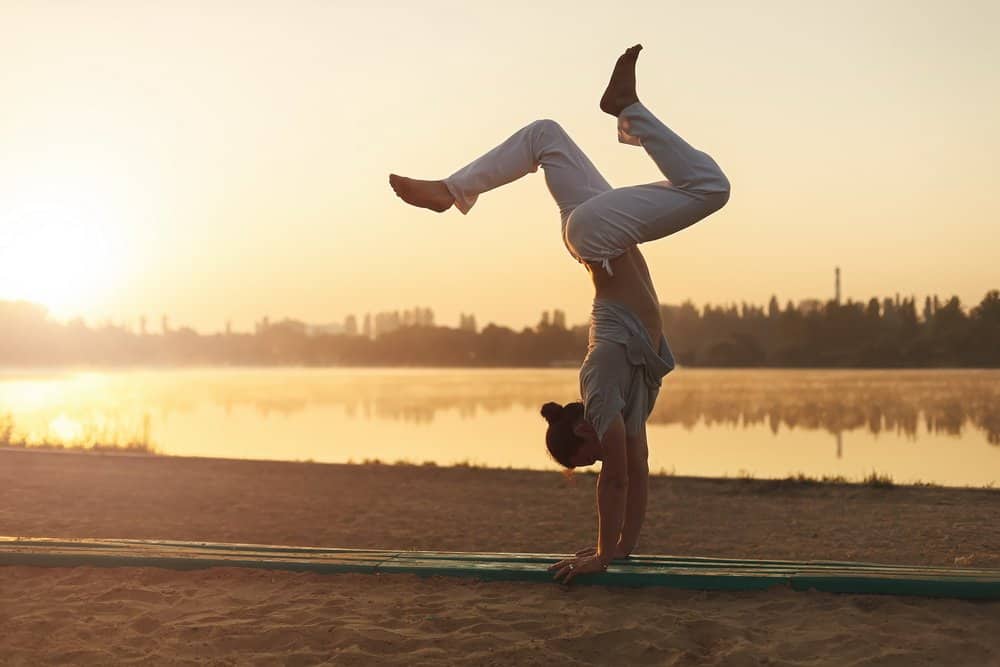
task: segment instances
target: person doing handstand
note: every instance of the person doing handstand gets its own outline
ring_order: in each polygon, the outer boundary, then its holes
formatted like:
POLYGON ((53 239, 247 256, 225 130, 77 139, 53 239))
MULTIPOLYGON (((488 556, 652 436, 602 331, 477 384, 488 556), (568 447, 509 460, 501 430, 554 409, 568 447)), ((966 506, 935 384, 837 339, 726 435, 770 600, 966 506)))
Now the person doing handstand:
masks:
POLYGON ((659 304, 646 262, 637 245, 675 234, 723 207, 729 201, 730 183, 713 158, 688 144, 641 103, 636 94, 635 67, 641 45, 634 45, 619 57, 598 107, 617 119, 619 142, 642 147, 667 180, 614 189, 557 122, 547 118, 530 123, 491 150, 443 180, 419 180, 391 174, 389 180, 395 194, 409 204, 442 212, 454 207, 467 215, 481 194, 541 169, 560 212, 562 239, 571 256, 587 268, 595 288, 587 353, 580 370, 581 401, 562 405, 552 401, 540 407, 547 422, 546 443, 550 456, 568 469, 602 462, 597 488, 599 524, 597 543, 548 568, 566 584, 579 574, 603 571, 613 559, 628 557, 636 546, 645 514, 648 477, 648 449, 645 425, 657 398, 663 377, 676 366, 663 332, 659 304))

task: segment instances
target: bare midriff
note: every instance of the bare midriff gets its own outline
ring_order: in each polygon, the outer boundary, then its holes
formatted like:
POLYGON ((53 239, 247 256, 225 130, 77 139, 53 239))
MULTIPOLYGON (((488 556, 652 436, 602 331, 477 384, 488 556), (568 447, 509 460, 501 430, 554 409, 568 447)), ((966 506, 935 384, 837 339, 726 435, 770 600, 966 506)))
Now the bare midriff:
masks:
POLYGON ((600 265, 586 265, 592 277, 596 293, 596 298, 604 298, 621 303, 633 311, 646 328, 654 349, 658 348, 659 340, 662 334, 662 322, 658 299, 646 263, 637 246, 632 246, 628 251, 610 262, 611 269, 614 275, 610 276, 600 265))

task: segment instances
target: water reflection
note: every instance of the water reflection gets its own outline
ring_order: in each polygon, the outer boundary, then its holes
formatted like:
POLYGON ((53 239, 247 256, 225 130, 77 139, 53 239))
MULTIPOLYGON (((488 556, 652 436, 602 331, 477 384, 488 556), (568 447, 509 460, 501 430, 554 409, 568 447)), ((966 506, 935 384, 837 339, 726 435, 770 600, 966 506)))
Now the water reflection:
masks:
MULTIPOLYGON (((547 400, 571 401, 579 398, 577 372, 572 369, 455 370, 451 369, 195 369, 47 375, 0 375, 0 415, 8 413, 27 439, 46 439, 95 425, 106 430, 133 433, 151 421, 151 442, 162 452, 246 458, 309 458, 332 461, 367 458, 431 460, 446 464, 469 459, 489 465, 551 467, 540 445, 543 423, 537 409, 547 400)), ((926 459, 910 474, 930 480, 938 467, 954 465, 945 481, 981 479, 988 484, 997 474, 975 471, 1000 462, 1000 371, 931 370, 911 371, 741 370, 680 369, 667 377, 649 424, 660 448, 650 456, 683 474, 733 474, 740 469, 777 476, 801 470, 813 474, 869 472, 874 464, 904 470, 907 457, 926 459), (921 450, 901 450, 896 442, 925 442, 921 450), (941 446, 940 438, 961 441, 963 450, 941 446)))
MULTIPOLYGON (((307 370, 220 370, 212 369, 57 376, 0 376, 0 411, 28 402, 37 403, 89 396, 96 404, 140 401, 164 414, 191 412, 207 402, 222 407, 228 415, 236 407, 250 406, 259 415, 293 415, 312 406, 339 406, 348 417, 430 424, 441 411, 455 412, 464 419, 516 409, 534 410, 547 400, 579 400, 576 373, 568 370, 380 370, 364 369, 307 370)), ((825 430, 833 434, 862 428, 875 435, 886 432, 914 437, 921 431, 959 436, 967 426, 982 430, 991 444, 1000 445, 1000 371, 825 371, 681 369, 667 378, 649 422, 653 424, 678 424, 686 428, 724 426, 746 427, 764 424, 776 435, 781 429, 825 430)))
MULTIPOLYGON (((861 429, 876 435, 886 432, 913 437, 921 432, 959 436, 967 426, 984 432, 989 443, 1000 446, 1000 371, 824 371, 682 369, 667 377, 649 424, 680 425, 687 429, 722 426, 743 427, 765 425, 775 434, 784 429, 823 430, 833 434, 861 429)), ((259 416, 292 415, 315 406, 341 407, 349 418, 430 424, 440 412, 455 412, 462 420, 517 409, 532 411, 548 400, 579 400, 576 372, 564 370, 312 370, 284 369, 279 371, 207 370, 115 374, 90 384, 89 391, 116 394, 123 391, 166 414, 191 412, 207 402, 222 407, 228 415, 237 407, 251 407, 259 416)), ((0 401, 4 402, 4 381, 0 378, 0 401)))
POLYGON ((967 426, 983 431, 991 444, 1000 445, 1000 372, 994 371, 747 371, 747 375, 733 377, 731 371, 696 371, 687 373, 667 390, 651 416, 651 423, 679 423, 690 429, 697 424, 745 426, 764 424, 776 435, 781 428, 823 430, 834 434, 861 429, 875 435, 886 432, 913 437, 921 432, 959 436, 967 426))

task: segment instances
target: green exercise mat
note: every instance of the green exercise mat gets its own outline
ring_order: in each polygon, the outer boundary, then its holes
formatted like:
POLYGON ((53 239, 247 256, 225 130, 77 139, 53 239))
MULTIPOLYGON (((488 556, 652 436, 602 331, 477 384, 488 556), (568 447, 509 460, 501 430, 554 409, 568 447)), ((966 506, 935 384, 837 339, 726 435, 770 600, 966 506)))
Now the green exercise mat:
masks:
MULTIPOLYGON (((244 567, 328 573, 404 573, 425 576, 462 576, 487 580, 552 582, 547 566, 567 556, 554 554, 484 553, 349 549, 199 542, 114 539, 55 539, 0 537, 0 565, 18 565, 67 567, 85 565, 105 567, 146 566, 185 569, 216 567, 244 567)), ((636 587, 660 586, 705 590, 760 590, 785 584, 796 590, 907 595, 977 599, 1000 599, 1000 570, 914 566, 834 561, 751 560, 653 555, 639 555, 612 563, 605 573, 581 575, 573 583, 636 587)))

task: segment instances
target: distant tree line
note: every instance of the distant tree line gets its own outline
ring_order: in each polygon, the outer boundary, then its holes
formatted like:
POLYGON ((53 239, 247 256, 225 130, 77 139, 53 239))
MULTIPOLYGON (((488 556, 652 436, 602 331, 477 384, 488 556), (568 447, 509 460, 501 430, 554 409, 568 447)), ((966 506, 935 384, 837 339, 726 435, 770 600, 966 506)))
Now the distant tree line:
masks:
POLYGON ((673 350, 681 363, 694 366, 855 367, 1000 367, 1000 290, 989 291, 979 304, 966 313, 956 296, 942 303, 937 297, 926 297, 919 314, 915 298, 872 299, 867 302, 805 301, 797 307, 790 302, 782 309, 774 296, 766 309, 751 305, 720 307, 707 306, 700 312, 691 304, 661 307, 664 327, 673 350))
MULTIPOLYGON (((309 329, 304 323, 289 319, 256 327, 255 333, 223 332, 203 335, 187 327, 171 330, 164 321, 161 333, 151 334, 109 324, 92 328, 79 319, 64 324, 52 321, 44 308, 27 302, 0 302, 0 366, 135 365, 259 365, 568 366, 580 363, 587 351, 588 325, 567 327, 564 312, 543 313, 538 325, 517 330, 491 324, 477 332, 466 315, 458 329, 425 323, 403 326, 376 336, 345 332, 333 334, 309 329)), ((781 307, 775 297, 766 308, 747 304, 698 308, 691 303, 661 306, 665 334, 680 364, 691 366, 867 367, 1000 367, 1000 291, 991 291, 967 313, 956 296, 944 302, 928 296, 919 312, 914 298, 839 303, 810 300, 781 307)))

